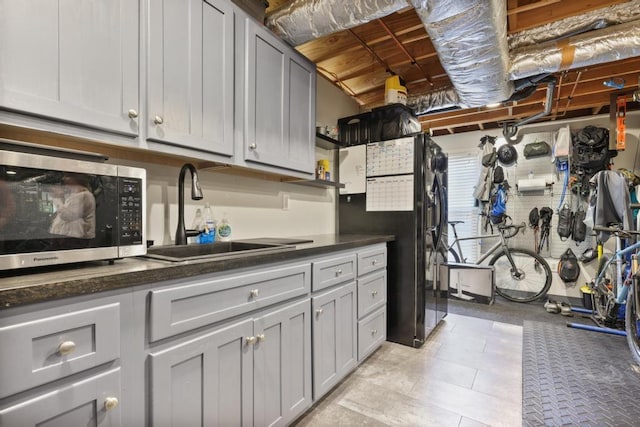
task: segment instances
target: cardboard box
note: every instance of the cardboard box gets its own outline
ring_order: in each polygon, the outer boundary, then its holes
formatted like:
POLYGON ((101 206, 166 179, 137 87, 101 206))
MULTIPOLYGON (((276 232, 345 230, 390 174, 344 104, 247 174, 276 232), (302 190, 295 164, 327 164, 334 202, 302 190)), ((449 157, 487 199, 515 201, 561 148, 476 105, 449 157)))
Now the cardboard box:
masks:
POLYGON ((450 263, 445 265, 441 265, 441 283, 448 283, 449 295, 450 297, 468 301, 472 301, 485 304, 494 304, 495 296, 494 268, 491 266, 479 266, 470 264, 450 263))

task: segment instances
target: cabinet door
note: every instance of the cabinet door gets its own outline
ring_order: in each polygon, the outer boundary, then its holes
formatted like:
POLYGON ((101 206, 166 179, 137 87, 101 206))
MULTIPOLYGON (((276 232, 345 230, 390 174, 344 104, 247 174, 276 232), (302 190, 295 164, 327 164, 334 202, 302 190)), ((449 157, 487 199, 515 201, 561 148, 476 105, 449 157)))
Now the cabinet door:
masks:
POLYGON ((18 403, 13 406, 0 410, 0 426, 16 426, 27 427, 31 426, 46 427, 89 426, 116 427, 121 425, 121 416, 119 404, 120 392, 120 367, 108 372, 88 378, 55 390, 18 403))
POLYGON ((229 156, 233 153, 234 18, 231 3, 221 0, 151 0, 149 10, 148 116, 147 120, 148 138, 197 150, 229 156))
POLYGON ((167 349, 151 354, 150 396, 152 425, 163 426, 245 425, 250 426, 253 422, 253 383, 253 346, 247 343, 247 338, 252 336, 253 320, 246 320, 167 349))
POLYGON ((246 77, 244 148, 245 160, 310 173, 314 172, 315 104, 315 68, 292 49, 266 29, 247 18, 245 22, 245 32, 246 42, 245 51, 246 77))
POLYGON ((257 338, 257 342, 254 348, 254 425, 259 426, 284 426, 288 424, 311 405, 311 341, 310 300, 307 299, 256 319, 254 325, 254 333, 257 338))
POLYGON ((0 7, 0 107, 77 123, 92 127, 134 135, 138 133, 137 115, 138 107, 138 51, 139 1, 125 0, 102 1, 92 0, 53 0, 44 2, 37 0, 2 0, 0 7), (131 119, 128 114, 129 110, 133 110, 131 119))
POLYGON ((314 400, 318 399, 328 391, 353 369, 357 362, 356 287, 355 281, 312 298, 313 324, 313 346, 314 400))

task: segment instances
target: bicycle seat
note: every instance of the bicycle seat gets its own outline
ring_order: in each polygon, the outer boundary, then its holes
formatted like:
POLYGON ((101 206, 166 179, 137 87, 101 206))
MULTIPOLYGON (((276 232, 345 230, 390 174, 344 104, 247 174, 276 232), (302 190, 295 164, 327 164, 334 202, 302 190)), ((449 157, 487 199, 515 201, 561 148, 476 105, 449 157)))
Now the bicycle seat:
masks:
POLYGON ((460 224, 465 222, 463 221, 459 221, 459 220, 457 221, 449 221, 448 223, 451 225, 455 225, 460 224))

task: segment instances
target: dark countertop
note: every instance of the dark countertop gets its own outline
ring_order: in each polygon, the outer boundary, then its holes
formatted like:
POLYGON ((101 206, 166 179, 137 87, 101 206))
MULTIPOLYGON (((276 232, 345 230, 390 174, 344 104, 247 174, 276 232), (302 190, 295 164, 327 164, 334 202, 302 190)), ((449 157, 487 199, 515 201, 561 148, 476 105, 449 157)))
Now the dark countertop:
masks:
POLYGON ((105 261, 101 261, 62 265, 54 267, 7 271, 0 275, 0 310, 13 307, 64 298, 126 288, 168 280, 195 276, 203 274, 293 260, 305 257, 325 254, 394 240, 393 235, 328 235, 301 236, 300 238, 311 239, 312 243, 297 244, 293 250, 281 252, 254 254, 228 259, 169 262, 140 257, 129 258, 118 260, 111 266, 105 261))

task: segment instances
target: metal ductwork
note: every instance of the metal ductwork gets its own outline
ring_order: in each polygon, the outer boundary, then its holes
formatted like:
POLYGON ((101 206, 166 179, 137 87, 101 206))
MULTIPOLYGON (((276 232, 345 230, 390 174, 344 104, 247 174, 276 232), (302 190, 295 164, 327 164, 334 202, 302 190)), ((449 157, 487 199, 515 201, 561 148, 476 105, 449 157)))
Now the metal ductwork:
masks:
POLYGON ((350 1, 338 0, 296 0, 275 10, 266 17, 266 25, 283 39, 293 46, 297 46, 313 39, 319 38, 329 34, 354 27, 391 14, 409 6, 406 0, 354 0, 350 1))
POLYGON ((511 81, 535 75, 588 66, 640 56, 640 19, 630 22, 598 30, 557 41, 552 41, 522 48, 513 52, 511 56, 511 68, 509 74, 511 81))
POLYGON ((502 0, 410 0, 422 21, 433 43, 442 64, 458 94, 461 108, 478 107, 508 99, 513 94, 513 83, 508 79, 509 60, 507 38, 506 2, 502 0))
POLYGON ((510 51, 517 49, 522 47, 559 39, 593 30, 599 29, 635 20, 640 19, 640 0, 632 0, 627 2, 599 9, 580 15, 573 16, 557 21, 515 33, 508 36, 508 46, 510 51))
POLYGON ((426 114, 430 112, 459 107, 460 103, 457 92, 452 88, 447 88, 426 93, 421 95, 409 96, 407 99, 407 105, 412 108, 417 115, 426 114))

